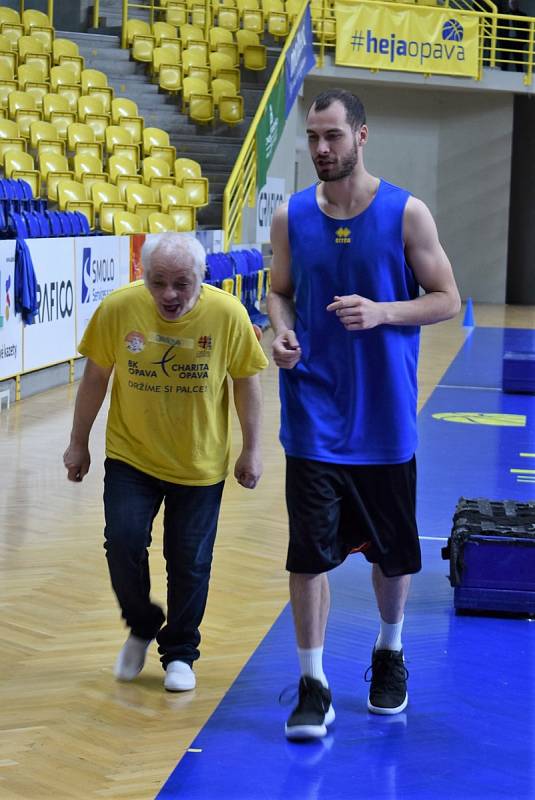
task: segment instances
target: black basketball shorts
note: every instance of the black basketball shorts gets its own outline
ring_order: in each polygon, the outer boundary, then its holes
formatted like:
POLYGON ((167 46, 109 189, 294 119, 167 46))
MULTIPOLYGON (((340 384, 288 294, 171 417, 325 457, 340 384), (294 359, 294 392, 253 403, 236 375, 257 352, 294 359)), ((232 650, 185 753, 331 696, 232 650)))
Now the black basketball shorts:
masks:
POLYGON ((290 535, 286 568, 293 573, 319 574, 330 570, 342 563, 351 552, 361 552, 370 563, 377 563, 385 576, 392 577, 419 572, 421 568, 421 554, 415 514, 416 498, 416 461, 414 457, 406 463, 379 465, 341 465, 287 456, 286 491, 290 535))

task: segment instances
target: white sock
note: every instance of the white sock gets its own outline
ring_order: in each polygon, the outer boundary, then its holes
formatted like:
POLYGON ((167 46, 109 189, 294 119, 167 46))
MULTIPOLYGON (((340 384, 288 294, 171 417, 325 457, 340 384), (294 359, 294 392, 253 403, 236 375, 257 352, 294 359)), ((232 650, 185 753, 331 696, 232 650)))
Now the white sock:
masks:
POLYGON ((403 616, 400 622, 391 624, 385 622, 381 617, 380 624, 380 632, 374 647, 378 650, 389 650, 398 651, 402 649, 401 634, 404 620, 403 616))
POLYGON ((318 680, 326 687, 328 687, 328 682, 324 673, 322 663, 323 647, 304 649, 298 647, 297 649, 302 676, 308 676, 318 680))

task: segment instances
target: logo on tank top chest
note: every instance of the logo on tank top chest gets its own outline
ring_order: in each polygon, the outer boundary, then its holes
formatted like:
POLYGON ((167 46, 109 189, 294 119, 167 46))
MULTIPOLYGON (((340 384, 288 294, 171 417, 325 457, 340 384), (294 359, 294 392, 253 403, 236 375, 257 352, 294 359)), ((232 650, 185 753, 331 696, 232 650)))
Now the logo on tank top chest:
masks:
POLYGON ((349 228, 345 227, 341 227, 336 230, 335 235, 336 235, 335 242, 337 244, 351 244, 351 232, 349 228))

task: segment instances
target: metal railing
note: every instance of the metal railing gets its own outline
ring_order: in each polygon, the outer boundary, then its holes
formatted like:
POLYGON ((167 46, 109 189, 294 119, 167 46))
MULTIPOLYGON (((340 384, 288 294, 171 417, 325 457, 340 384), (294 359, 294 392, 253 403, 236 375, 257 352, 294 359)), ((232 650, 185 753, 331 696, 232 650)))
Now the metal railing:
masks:
POLYGON ((246 203, 252 208, 255 204, 257 162, 256 145, 256 135, 258 126, 266 109, 273 91, 283 72, 286 58, 286 54, 294 39, 308 4, 306 0, 294 20, 290 31, 252 121, 224 191, 223 198, 223 216, 224 248, 228 249, 232 243, 241 241, 243 226, 243 211, 246 203))
MULTIPOLYGON (((129 0, 123 0, 122 9, 122 24, 121 45, 122 49, 127 47, 127 25, 129 17, 129 9, 136 9, 146 12, 147 21, 151 26, 157 21, 165 21, 167 7, 160 4, 159 0, 147 0, 144 2, 132 2, 129 0)), ((208 0, 201 0, 195 5, 204 5, 204 33, 205 39, 207 39, 212 17, 212 3, 208 0)))

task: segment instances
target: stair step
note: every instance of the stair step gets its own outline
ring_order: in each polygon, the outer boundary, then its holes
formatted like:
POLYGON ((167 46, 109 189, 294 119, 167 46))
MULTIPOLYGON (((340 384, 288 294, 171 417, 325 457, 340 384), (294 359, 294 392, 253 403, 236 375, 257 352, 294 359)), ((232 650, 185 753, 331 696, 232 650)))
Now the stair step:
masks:
MULTIPOLYGON (((198 161, 209 180, 210 202, 208 206, 198 210, 197 217, 200 227, 221 229, 222 219, 222 197, 229 176, 237 158, 243 141, 280 53, 281 46, 268 47, 268 67, 262 72, 247 71, 241 68, 241 93, 244 99, 245 121, 231 128, 216 119, 211 125, 198 125, 182 113, 182 105, 180 96, 163 92, 150 76, 146 65, 132 60, 129 50, 120 48, 120 32, 117 28, 106 33, 78 33, 57 31, 57 36, 63 36, 77 43, 88 67, 104 70, 117 97, 128 97, 136 102, 140 113, 144 118, 146 126, 160 127, 169 133, 171 143, 176 147, 177 157, 190 157, 198 161)), ((106 9, 103 13, 109 23, 113 15, 106 9)))

